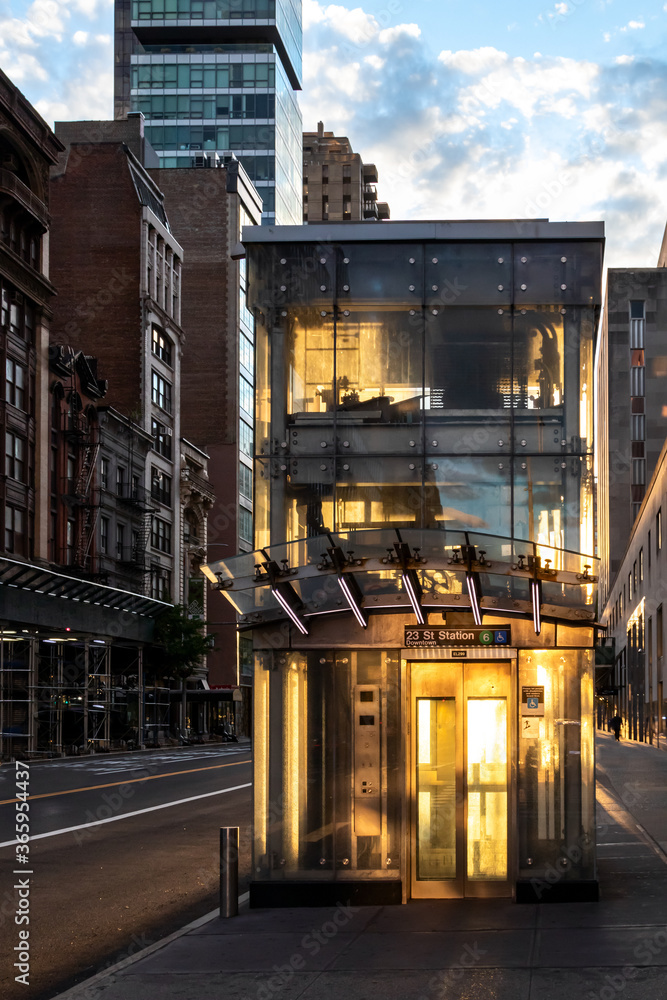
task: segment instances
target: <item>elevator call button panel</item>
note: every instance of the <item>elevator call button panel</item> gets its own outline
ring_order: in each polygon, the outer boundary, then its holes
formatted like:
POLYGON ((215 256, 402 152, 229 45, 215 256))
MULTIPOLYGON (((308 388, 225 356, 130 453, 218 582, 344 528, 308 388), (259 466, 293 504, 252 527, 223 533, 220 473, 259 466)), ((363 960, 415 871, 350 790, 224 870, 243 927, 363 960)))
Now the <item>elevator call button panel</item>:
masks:
POLYGON ((376 836, 381 834, 381 722, 380 687, 376 685, 356 685, 354 691, 354 718, 353 722, 354 740, 354 830, 356 836, 376 836))

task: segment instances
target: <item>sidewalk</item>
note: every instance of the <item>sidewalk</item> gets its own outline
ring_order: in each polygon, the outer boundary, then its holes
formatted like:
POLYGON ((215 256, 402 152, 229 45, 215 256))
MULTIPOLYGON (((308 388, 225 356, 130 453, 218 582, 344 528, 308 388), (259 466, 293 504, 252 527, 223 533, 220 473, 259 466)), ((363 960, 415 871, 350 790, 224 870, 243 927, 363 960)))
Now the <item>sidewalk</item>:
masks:
POLYGON ((582 904, 518 905, 506 900, 422 901, 394 907, 349 907, 341 885, 341 901, 336 908, 310 909, 246 910, 236 918, 221 920, 211 915, 129 961, 61 995, 60 1000, 344 1000, 437 1000, 610 1000, 622 994, 624 1000, 665 1000, 667 977, 667 757, 642 744, 618 744, 605 735, 599 736, 598 855, 602 901, 582 904))

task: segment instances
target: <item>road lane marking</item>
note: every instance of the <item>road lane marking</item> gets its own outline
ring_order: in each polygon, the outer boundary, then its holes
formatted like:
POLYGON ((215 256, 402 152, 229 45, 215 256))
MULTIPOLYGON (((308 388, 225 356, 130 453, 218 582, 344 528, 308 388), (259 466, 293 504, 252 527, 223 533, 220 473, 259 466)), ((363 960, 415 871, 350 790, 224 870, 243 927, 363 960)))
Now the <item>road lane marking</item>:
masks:
MULTIPOLYGON (((118 786, 162 778, 170 776, 176 776, 189 773, 199 773, 204 770, 215 769, 246 764, 250 764, 251 760, 240 762, 234 762, 226 764, 213 765, 201 768, 189 769, 175 772, 171 772, 160 775, 154 775, 122 781, 118 781, 75 789, 71 789, 48 793, 41 793, 29 796, 30 801, 86 791, 92 791, 109 787, 118 787, 118 786)), ((18 802, 18 798, 14 798, 0 801, 0 805, 10 804, 18 802)))
MULTIPOLYGON (((126 819, 167 808, 184 804, 214 796, 252 787, 252 782, 247 783, 166 803, 103 819, 88 823, 30 836, 29 842, 86 829, 126 819)), ((0 848, 16 845, 16 839, 0 843, 0 848)))

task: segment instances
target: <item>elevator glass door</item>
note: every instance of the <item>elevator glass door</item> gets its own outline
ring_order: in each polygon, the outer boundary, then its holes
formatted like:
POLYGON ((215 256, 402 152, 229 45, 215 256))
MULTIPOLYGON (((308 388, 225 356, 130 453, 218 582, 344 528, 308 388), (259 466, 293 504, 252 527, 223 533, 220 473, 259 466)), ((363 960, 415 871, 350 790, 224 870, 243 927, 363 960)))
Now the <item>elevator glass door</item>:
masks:
POLYGON ((411 664, 411 782, 412 898, 510 895, 510 802, 509 731, 510 665, 494 661, 462 664, 443 661, 411 664))

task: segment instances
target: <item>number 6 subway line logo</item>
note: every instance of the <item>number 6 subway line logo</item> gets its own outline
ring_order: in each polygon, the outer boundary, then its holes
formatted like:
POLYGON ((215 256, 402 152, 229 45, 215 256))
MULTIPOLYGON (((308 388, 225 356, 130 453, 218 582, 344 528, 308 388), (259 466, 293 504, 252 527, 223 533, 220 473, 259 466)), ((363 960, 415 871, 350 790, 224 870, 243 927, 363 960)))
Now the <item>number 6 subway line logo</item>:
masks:
POLYGON ((501 645, 508 644, 508 630, 482 630, 479 634, 479 642, 483 645, 501 645))

